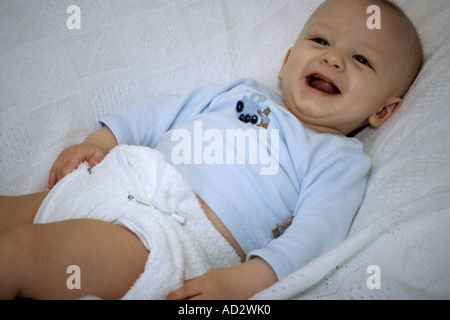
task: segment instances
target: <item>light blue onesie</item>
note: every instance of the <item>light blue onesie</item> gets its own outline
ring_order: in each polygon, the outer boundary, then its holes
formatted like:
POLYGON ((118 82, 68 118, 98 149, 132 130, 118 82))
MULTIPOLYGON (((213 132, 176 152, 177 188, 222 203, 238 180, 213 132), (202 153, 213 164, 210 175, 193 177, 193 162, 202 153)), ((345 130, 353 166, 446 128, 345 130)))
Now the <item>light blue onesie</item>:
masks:
POLYGON ((270 264, 280 279, 286 276, 336 245, 344 239, 363 198, 371 163, 358 140, 335 134, 317 133, 303 127, 297 118, 280 105, 282 100, 279 95, 251 79, 242 79, 222 87, 207 86, 196 89, 183 98, 161 97, 147 99, 100 121, 111 129, 120 144, 143 145, 157 149, 180 171, 196 192, 215 213, 229 230, 247 255, 247 260, 258 255, 270 264))

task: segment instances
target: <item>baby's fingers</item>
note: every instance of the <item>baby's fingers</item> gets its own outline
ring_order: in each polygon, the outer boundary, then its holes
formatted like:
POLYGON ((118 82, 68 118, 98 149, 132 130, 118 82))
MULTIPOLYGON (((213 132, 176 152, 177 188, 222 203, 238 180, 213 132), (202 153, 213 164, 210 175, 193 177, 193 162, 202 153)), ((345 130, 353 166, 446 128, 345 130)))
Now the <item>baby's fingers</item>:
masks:
POLYGON ((54 164, 51 169, 49 174, 48 187, 50 189, 52 189, 55 185, 57 181, 56 173, 55 164, 54 164))
POLYGON ((48 188, 51 189, 55 186, 57 182, 61 180, 64 176, 71 172, 78 167, 78 164, 73 162, 73 161, 68 160, 70 161, 63 163, 58 159, 53 165, 50 171, 49 177, 48 188))
POLYGON ((55 161, 52 166, 49 175, 48 188, 51 189, 55 186, 57 182, 61 179, 62 173, 63 160, 61 158, 61 154, 55 161))
POLYGON ((102 152, 96 151, 88 158, 86 160, 88 163, 89 167, 93 168, 94 167, 98 164, 103 160, 105 156, 102 152))
POLYGON ((201 290, 196 286, 195 279, 191 280, 187 280, 182 287, 169 293, 166 298, 166 300, 181 300, 192 299, 200 295, 201 295, 201 290))
POLYGON ((85 160, 86 157, 81 153, 73 152, 73 148, 68 148, 61 153, 55 161, 50 171, 49 175, 49 179, 48 186, 51 190, 57 182, 61 180, 64 176, 76 169, 81 162, 85 160))

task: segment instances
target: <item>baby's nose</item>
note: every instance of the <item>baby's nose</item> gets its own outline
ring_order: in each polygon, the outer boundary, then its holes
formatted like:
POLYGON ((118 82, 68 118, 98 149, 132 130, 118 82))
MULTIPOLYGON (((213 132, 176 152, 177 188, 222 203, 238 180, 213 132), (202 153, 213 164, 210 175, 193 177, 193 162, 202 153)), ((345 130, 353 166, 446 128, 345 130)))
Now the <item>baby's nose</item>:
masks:
POLYGON ((326 53, 323 54, 320 58, 320 62, 329 66, 337 71, 343 72, 345 69, 345 63, 341 55, 335 50, 331 50, 326 53))

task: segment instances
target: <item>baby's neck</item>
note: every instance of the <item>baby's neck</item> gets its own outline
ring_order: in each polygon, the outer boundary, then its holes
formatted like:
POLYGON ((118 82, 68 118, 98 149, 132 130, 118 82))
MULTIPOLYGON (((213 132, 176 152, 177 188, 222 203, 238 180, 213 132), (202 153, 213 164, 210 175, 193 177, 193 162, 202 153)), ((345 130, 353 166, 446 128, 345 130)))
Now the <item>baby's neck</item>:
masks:
MULTIPOLYGON (((310 123, 298 117, 297 118, 301 123, 304 128, 314 131, 318 133, 328 133, 342 135, 346 135, 333 128, 316 125, 310 123)), ((284 108, 289 111, 291 111, 285 106, 284 102, 280 105, 284 108)))

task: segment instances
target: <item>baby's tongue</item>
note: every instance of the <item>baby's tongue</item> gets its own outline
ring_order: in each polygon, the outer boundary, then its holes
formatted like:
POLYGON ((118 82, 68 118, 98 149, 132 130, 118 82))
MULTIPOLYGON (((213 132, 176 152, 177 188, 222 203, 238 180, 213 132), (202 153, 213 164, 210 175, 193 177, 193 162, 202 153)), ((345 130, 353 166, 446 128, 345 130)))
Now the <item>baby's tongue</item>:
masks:
POLYGON ((312 78, 309 83, 310 86, 325 93, 332 94, 336 94, 338 93, 335 87, 330 83, 322 79, 318 78, 312 78))

